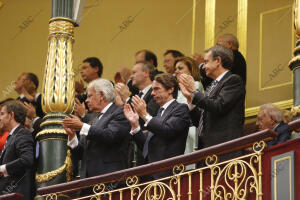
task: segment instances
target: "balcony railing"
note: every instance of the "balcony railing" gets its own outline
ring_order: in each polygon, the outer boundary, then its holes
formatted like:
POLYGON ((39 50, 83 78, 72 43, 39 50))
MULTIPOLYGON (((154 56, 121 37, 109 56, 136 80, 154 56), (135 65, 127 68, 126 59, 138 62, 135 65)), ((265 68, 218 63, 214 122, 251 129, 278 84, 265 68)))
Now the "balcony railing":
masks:
MULTIPOLYGON (((263 199, 263 169, 262 160, 266 145, 265 141, 270 140, 278 135, 273 130, 264 130, 234 140, 196 151, 187 155, 179 156, 153 163, 107 174, 50 186, 38 189, 37 196, 50 200, 69 198, 76 199, 105 199, 109 200, 114 199, 176 199, 187 199, 191 200, 198 199, 263 199), (168 177, 146 182, 141 182, 141 177, 151 174, 164 171, 172 169, 173 175, 168 177), (248 148, 247 153, 241 156, 221 162, 218 161, 222 155, 242 150, 248 148), (199 168, 189 171, 185 171, 185 165, 200 163, 199 168), (89 188, 92 193, 81 197, 78 196, 78 191, 89 188)), ((290 129, 294 130, 300 128, 300 120, 296 120, 289 124, 290 129)))

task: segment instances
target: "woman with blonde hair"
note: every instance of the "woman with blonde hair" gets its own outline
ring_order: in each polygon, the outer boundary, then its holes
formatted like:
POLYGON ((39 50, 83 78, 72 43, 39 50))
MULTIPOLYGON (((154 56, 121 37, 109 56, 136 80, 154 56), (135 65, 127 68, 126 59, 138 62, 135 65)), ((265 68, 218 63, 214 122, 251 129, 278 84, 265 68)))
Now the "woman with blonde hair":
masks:
MULTIPOLYGON (((178 58, 177 58, 174 64, 175 66, 175 72, 177 79, 178 79, 181 74, 186 74, 190 75, 194 78, 195 82, 195 89, 203 92, 204 91, 203 87, 201 83, 201 77, 200 70, 195 60, 189 57, 180 57, 178 58)), ((191 126, 189 129, 186 145, 185 152, 185 154, 190 153, 197 149, 198 137, 197 133, 196 128, 195 126, 191 126)), ((188 104, 187 100, 181 92, 179 89, 178 94, 177 101, 180 103, 184 103, 188 104)), ((186 169, 195 169, 195 164, 187 166, 186 165, 186 169)))

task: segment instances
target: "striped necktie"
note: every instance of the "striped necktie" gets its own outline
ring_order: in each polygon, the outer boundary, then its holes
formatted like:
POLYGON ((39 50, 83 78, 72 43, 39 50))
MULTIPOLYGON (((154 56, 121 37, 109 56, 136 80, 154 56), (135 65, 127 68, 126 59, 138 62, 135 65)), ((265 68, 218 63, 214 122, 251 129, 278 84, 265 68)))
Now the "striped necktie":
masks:
MULTIPOLYGON (((203 136, 204 132, 203 134, 203 123, 204 111, 202 108, 201 111, 199 122, 199 125, 197 129, 198 133, 199 136, 203 136)), ((219 81, 215 80, 210 84, 209 88, 208 86, 205 92, 204 91, 205 96, 209 96, 210 94, 216 86, 217 86, 218 82, 219 81)))

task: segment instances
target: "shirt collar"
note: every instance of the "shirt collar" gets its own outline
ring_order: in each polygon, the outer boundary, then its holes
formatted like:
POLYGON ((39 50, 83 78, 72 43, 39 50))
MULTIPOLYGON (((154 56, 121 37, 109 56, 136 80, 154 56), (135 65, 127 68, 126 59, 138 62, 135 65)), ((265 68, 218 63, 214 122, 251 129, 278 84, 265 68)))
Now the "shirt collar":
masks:
POLYGON ((279 125, 281 123, 279 123, 273 128, 274 132, 275 130, 279 125))
POLYGON ((149 85, 142 90, 141 92, 143 92, 143 93, 142 97, 146 96, 144 95, 148 93, 147 92, 151 89, 152 85, 151 83, 150 85, 149 85))
POLYGON ((40 93, 36 93, 35 98, 36 103, 37 101, 38 96, 39 98, 40 93))
POLYGON ((219 82, 229 70, 228 70, 224 72, 216 78, 216 81, 219 82))
POLYGON ((110 107, 113 103, 111 102, 105 106, 102 110, 101 113, 104 114, 110 107))
POLYGON ((19 125, 15 126, 10 132, 9 135, 12 135, 13 133, 16 129, 17 128, 20 126, 19 125))
POLYGON ((165 111, 169 105, 174 101, 176 100, 174 99, 172 99, 167 102, 162 106, 164 109, 165 111))

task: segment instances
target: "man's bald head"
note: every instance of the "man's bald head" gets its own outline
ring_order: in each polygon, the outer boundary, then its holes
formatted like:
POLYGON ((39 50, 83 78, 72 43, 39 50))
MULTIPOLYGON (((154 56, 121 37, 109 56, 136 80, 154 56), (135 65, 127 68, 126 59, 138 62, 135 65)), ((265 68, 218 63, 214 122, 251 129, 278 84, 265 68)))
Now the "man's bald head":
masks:
POLYGON ((232 34, 226 34, 219 36, 219 38, 217 40, 217 44, 224 46, 232 50, 237 50, 239 47, 239 43, 237 37, 232 34))

